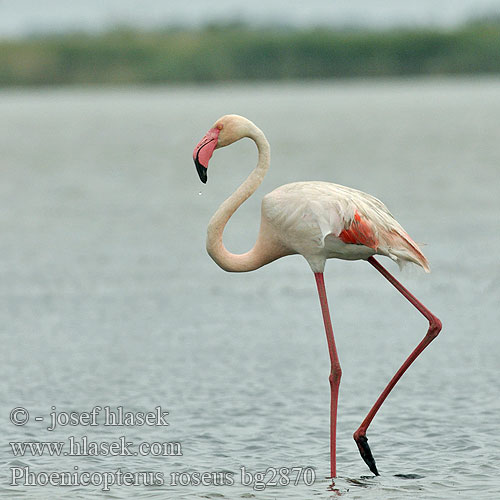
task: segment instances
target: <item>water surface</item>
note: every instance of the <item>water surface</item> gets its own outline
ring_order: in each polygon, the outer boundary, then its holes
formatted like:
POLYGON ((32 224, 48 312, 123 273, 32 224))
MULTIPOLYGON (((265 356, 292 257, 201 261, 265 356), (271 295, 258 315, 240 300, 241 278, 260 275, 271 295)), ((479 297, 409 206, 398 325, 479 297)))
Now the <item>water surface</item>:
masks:
POLYGON ((0 96, 0 297, 1 358, 0 362, 1 498, 17 498, 336 498, 337 493, 351 499, 453 498, 459 495, 488 500, 498 494, 500 405, 498 397, 499 249, 500 80, 489 79, 352 82, 334 84, 237 86, 119 90, 4 91, 0 96), (422 244, 433 271, 429 276, 414 269, 401 272, 387 259, 382 260, 444 322, 443 332, 403 378, 372 423, 368 435, 381 475, 374 479, 361 459, 351 436, 392 374, 425 333, 426 321, 367 263, 332 261, 327 263, 326 280, 343 373, 339 405, 337 491, 327 492, 329 394, 327 349, 313 276, 301 256, 288 257, 250 274, 227 274, 216 267, 204 250, 205 227, 216 206, 243 180, 257 160, 253 144, 247 140, 214 154, 206 187, 200 185, 190 156, 194 145, 220 115, 231 112, 248 116, 264 130, 272 146, 272 167, 261 188, 235 215, 227 230, 226 245, 234 252, 244 252, 255 242, 261 196, 281 184, 299 180, 327 180, 362 189, 382 199, 414 239, 422 244), (181 442, 183 456, 13 457, 9 441, 66 441, 70 435, 96 441, 181 442), (27 467, 32 471, 155 471, 164 474, 165 486, 114 486, 106 495, 97 487, 9 486, 12 467, 27 467), (169 427, 62 427, 50 432, 46 428, 52 405, 59 411, 89 411, 96 405, 146 412, 160 406, 169 412, 169 427), (240 484, 240 467, 252 472, 281 467, 313 467, 317 477, 313 486, 270 487, 261 492, 240 484), (172 472, 233 472, 234 486, 169 486, 172 472), (9 411, 22 405, 33 417, 24 427, 9 423, 9 411), (44 415, 44 424, 33 419, 44 415))

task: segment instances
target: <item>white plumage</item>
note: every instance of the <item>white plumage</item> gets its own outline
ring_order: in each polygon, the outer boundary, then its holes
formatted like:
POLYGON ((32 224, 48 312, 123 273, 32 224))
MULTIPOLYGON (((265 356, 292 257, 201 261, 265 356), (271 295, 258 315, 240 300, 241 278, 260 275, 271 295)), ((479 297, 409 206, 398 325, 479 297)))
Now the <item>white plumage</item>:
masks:
POLYGON ((281 257, 297 253, 304 256, 314 272, 323 272, 326 259, 337 258, 351 260, 366 259, 375 254, 388 256, 400 265, 411 261, 429 271, 428 262, 416 244, 403 229, 380 200, 366 193, 336 184, 317 181, 289 183, 278 188, 263 197, 260 234, 253 249, 244 254, 236 255, 227 251, 222 242, 224 226, 235 211, 260 185, 270 165, 270 147, 262 131, 247 119, 237 115, 226 115, 217 121, 196 147, 193 155, 200 177, 205 181, 208 162, 214 150, 228 145, 246 136, 255 141, 259 152, 259 160, 257 166, 233 194, 220 206, 209 223, 207 237, 207 249, 212 258, 225 270, 237 272, 253 270, 281 257))
POLYGON ((307 259, 314 271, 321 271, 327 258, 337 258, 351 260, 365 259, 375 254, 387 255, 401 266, 406 262, 412 262, 422 266, 425 270, 429 270, 427 262, 416 245, 380 200, 364 192, 333 183, 317 181, 291 183, 281 186, 265 196, 262 203, 262 213, 288 247, 301 254, 307 259), (377 245, 375 249, 359 241, 355 243, 347 243, 339 237, 344 231, 348 233, 354 221, 357 212, 377 245))

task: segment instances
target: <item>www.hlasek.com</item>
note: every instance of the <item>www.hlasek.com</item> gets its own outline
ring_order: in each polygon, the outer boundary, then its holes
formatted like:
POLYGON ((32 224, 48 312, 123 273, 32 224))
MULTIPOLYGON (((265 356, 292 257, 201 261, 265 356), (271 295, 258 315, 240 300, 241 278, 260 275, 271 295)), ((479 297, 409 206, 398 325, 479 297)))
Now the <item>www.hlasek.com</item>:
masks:
MULTIPOLYGON (((11 467, 11 486, 89 486, 100 487, 102 491, 110 491, 112 486, 163 486, 167 484, 171 486, 233 486, 236 480, 235 474, 231 472, 172 472, 167 480, 162 472, 143 471, 139 472, 125 472, 120 469, 112 472, 100 472, 80 471, 76 465, 73 471, 55 472, 32 472, 29 467, 11 467)), ((301 484, 308 486, 314 485, 316 477, 315 470, 311 467, 274 468, 270 467, 264 471, 252 472, 241 466, 239 474, 240 485, 250 487, 256 491, 262 491, 271 486, 276 487, 297 486, 301 484)))
POLYGON ((9 443, 12 454, 16 457, 24 456, 28 455, 33 456, 72 456, 76 457, 81 456, 153 456, 160 457, 183 456, 181 442, 141 442, 136 447, 133 442, 127 441, 126 436, 120 436, 117 441, 92 441, 86 435, 79 438, 73 436, 69 436, 67 442, 61 441, 35 441, 13 442, 9 443))

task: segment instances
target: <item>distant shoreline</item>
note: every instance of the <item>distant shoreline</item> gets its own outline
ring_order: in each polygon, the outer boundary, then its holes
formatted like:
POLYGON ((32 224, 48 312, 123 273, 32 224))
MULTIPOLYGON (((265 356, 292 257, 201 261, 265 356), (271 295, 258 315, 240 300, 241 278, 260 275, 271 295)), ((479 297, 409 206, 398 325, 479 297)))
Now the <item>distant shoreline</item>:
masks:
POLYGON ((0 87, 28 86, 108 85, 113 86, 197 83, 272 81, 291 81, 385 77, 467 75, 489 75, 500 74, 500 22, 477 22, 455 29, 394 29, 382 31, 350 30, 265 28, 253 29, 243 25, 209 26, 202 29, 172 29, 146 32, 127 29, 118 29, 99 35, 73 34, 0 41, 0 87))

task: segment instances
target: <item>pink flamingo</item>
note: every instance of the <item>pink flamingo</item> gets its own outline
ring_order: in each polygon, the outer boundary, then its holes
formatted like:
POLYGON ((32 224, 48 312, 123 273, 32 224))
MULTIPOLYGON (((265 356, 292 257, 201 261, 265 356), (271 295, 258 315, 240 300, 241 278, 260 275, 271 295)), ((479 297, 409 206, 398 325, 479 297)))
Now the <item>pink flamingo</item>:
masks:
POLYGON ((430 322, 427 333, 389 382, 353 436, 362 457, 374 475, 379 474, 366 437, 367 429, 381 405, 405 371, 441 330, 441 322, 381 265, 373 256, 377 254, 389 257, 400 265, 411 261, 429 272, 428 262, 417 245, 393 217, 383 203, 372 196, 357 190, 327 182, 297 182, 284 185, 263 197, 260 230, 255 246, 248 252, 238 255, 230 253, 223 244, 223 231, 228 221, 241 204, 250 197, 261 183, 270 165, 270 146, 262 131, 248 119, 237 115, 226 115, 219 119, 194 149, 193 158, 201 181, 206 184, 208 163, 215 149, 227 146, 245 137, 252 139, 258 148, 258 165, 232 195, 222 203, 209 222, 207 236, 207 252, 222 269, 232 272, 252 271, 281 257, 293 254, 303 254, 315 276, 326 334, 331 364, 329 380, 331 391, 330 434, 330 452, 331 478, 336 477, 336 429, 338 392, 342 372, 337 353, 328 306, 323 274, 326 259, 366 260, 386 278, 430 322))

